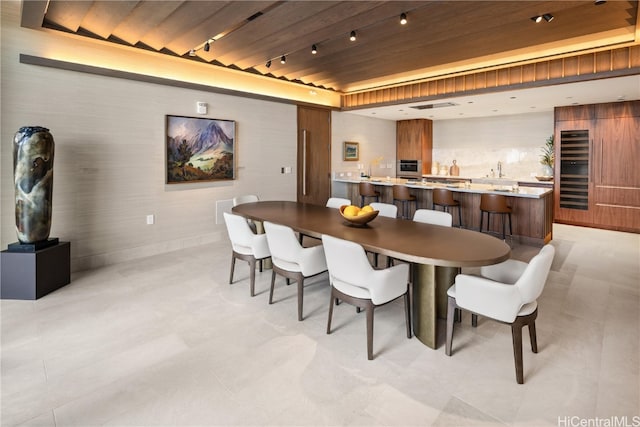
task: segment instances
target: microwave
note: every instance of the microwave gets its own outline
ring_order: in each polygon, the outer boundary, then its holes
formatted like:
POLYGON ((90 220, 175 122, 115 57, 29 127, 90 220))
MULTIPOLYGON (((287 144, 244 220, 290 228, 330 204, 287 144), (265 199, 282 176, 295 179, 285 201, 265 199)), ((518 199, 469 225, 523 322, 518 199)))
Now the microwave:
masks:
POLYGON ((401 177, 420 178, 422 175, 422 160, 398 160, 397 165, 397 169, 396 176, 401 177))

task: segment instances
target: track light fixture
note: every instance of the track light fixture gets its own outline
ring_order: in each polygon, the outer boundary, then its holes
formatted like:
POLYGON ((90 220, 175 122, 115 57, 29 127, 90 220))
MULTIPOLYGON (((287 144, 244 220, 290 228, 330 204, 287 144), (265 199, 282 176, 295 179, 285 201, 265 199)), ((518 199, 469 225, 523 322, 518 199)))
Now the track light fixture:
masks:
POLYGON ((356 40, 356 31, 351 31, 350 36, 350 41, 352 41, 352 42, 356 40))
POLYGON ((205 52, 209 52, 210 50, 210 44, 208 40, 204 45, 203 49, 205 52))
POLYGON ((271 60, 268 60, 265 65, 267 67, 265 68, 270 68, 271 64, 271 60))
POLYGON ((601 5, 606 3, 608 1, 604 0, 594 0, 594 4, 597 5, 601 5))
POLYGON ((405 25, 407 22, 407 17, 406 13, 402 13, 400 16, 400 23, 401 25, 405 25))
POLYGON ((316 53, 317 55, 317 46, 314 44, 313 44, 311 49, 311 53, 315 55, 316 53))
POLYGON ((554 16, 553 15, 549 13, 545 13, 545 14, 532 17, 530 19, 537 23, 541 22, 543 19, 547 22, 551 22, 554 18, 554 16))
POLYGON ((191 49, 188 54, 193 57, 196 56, 196 51, 193 49, 191 49))
POLYGON ((286 62, 286 56, 284 55, 282 55, 280 59, 281 64, 285 64, 286 62))

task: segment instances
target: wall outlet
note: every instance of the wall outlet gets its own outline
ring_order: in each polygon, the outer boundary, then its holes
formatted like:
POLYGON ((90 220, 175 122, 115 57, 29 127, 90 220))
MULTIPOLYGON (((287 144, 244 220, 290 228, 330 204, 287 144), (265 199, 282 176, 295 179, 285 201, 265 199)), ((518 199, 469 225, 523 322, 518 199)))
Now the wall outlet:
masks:
POLYGON ((152 213, 151 215, 147 215, 146 220, 147 225, 153 225, 155 221, 154 215, 152 213))

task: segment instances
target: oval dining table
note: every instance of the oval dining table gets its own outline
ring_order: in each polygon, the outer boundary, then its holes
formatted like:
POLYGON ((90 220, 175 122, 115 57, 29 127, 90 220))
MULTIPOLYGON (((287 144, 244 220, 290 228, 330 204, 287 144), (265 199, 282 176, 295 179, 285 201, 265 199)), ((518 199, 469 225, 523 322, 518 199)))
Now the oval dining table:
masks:
POLYGON ((432 348, 437 348, 437 318, 446 319, 447 301, 447 291, 462 267, 476 267, 495 264, 510 258, 510 247, 503 241, 489 235, 470 230, 434 225, 406 220, 379 216, 365 226, 355 226, 344 219, 336 209, 290 201, 261 201, 239 205, 232 208, 233 213, 258 221, 267 221, 287 226, 300 233, 317 238, 324 234, 355 242, 363 246, 366 250, 411 263, 413 272, 412 288, 413 294, 413 326, 415 336, 423 343, 432 348))

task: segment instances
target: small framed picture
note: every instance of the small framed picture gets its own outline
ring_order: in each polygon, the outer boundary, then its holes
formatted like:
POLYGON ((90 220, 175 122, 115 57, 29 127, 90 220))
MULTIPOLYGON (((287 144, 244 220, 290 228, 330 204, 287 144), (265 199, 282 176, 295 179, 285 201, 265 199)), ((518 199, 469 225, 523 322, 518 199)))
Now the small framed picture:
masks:
POLYGON ((346 161, 359 161, 359 142, 352 142, 344 141, 343 160, 346 161))

